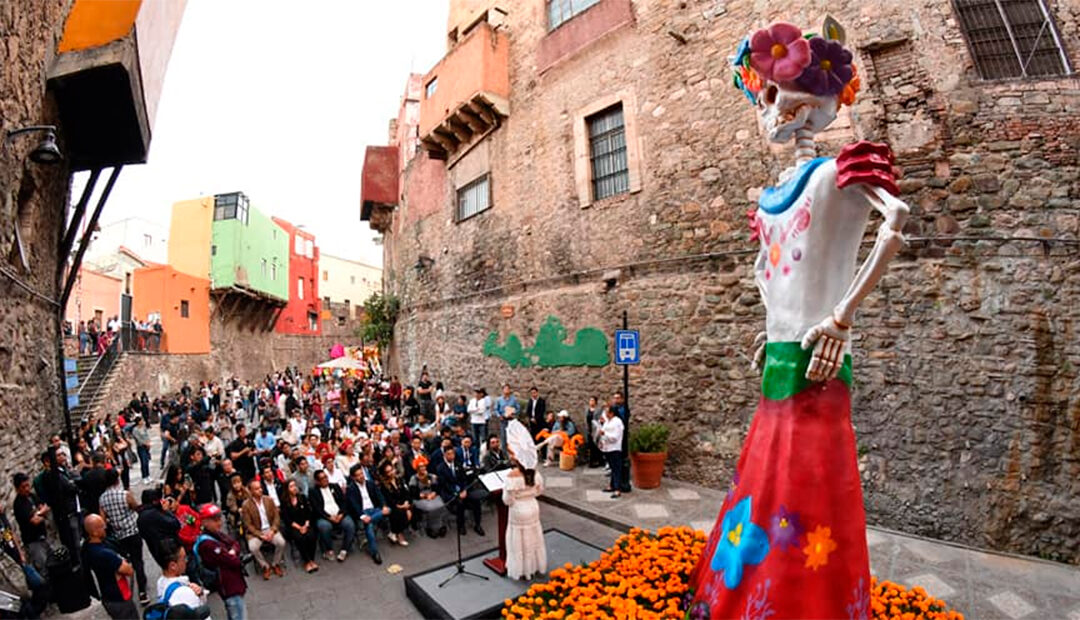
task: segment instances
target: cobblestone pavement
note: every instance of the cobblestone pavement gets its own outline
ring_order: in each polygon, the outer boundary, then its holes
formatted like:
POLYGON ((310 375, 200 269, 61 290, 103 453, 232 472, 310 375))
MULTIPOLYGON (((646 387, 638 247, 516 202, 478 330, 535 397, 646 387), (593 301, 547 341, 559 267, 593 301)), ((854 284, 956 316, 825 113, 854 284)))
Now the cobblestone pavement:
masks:
MULTIPOLYGON (((970 548, 869 526, 867 536, 873 574, 907 586, 920 585, 932 595, 944 599, 970 619, 1080 620, 1080 569, 1072 566, 970 548)), ((617 500, 602 491, 608 481, 604 469, 578 468, 572 472, 544 469, 547 490, 541 500, 622 530, 637 526, 654 530, 662 525, 688 525, 709 533, 717 517, 724 495, 721 491, 668 479, 658 489, 646 490, 637 489, 617 500)))

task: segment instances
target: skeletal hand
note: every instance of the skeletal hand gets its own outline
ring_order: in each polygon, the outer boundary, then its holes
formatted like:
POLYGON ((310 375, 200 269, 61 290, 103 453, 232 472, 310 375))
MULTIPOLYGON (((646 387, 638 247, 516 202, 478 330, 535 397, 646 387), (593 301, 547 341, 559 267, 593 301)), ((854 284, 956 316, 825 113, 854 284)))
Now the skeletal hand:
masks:
POLYGON ((755 347, 751 366, 754 371, 761 372, 764 366, 767 335, 767 332, 761 331, 755 337, 753 346, 755 347))
POLYGON ((803 350, 807 350, 813 347, 813 354, 805 375, 808 380, 815 381, 827 381, 835 378, 843 363, 845 347, 850 338, 850 330, 838 324, 831 315, 815 326, 809 329, 803 338, 801 345, 803 350))

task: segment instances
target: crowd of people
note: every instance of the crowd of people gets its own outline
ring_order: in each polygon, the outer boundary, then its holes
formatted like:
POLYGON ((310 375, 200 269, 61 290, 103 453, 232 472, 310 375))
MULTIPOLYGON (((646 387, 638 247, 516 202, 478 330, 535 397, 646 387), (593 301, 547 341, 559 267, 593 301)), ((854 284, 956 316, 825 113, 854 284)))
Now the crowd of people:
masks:
POLYGON ((102 355, 113 342, 119 339, 122 348, 139 351, 160 351, 163 333, 163 329, 160 319, 142 321, 135 317, 129 322, 122 322, 117 315, 105 321, 96 318, 85 321, 79 321, 77 329, 73 334, 69 322, 65 321, 65 336, 77 337, 79 355, 102 355))
MULTIPOLYGON (((379 565, 385 546, 409 546, 421 535, 439 539, 455 527, 460 535, 485 535, 482 511, 490 493, 476 480, 481 473, 509 468, 512 460, 505 447, 508 421, 517 418, 533 437, 561 430, 572 436, 578 430, 568 411, 550 412, 535 386, 520 400, 506 384, 494 400, 481 388, 453 400, 425 371, 414 386, 390 379, 309 377, 289 368, 258 381, 186 384, 176 393, 151 400, 146 393, 136 394, 117 414, 82 422, 72 443, 55 434, 40 458, 41 472, 16 474, 14 512, 23 544, 11 555, 24 567, 31 590, 29 616, 47 600, 50 562, 60 546, 89 573, 105 608, 113 618, 140 618, 138 608, 185 605, 193 617, 203 617, 208 593, 220 595, 231 620, 244 619, 249 566, 253 577, 269 580, 285 576, 287 555, 306 573, 317 573, 321 562, 345 562, 359 551, 379 565), (148 584, 142 559, 144 545, 163 573, 157 584, 148 584), (151 478, 151 461, 157 455, 161 480, 151 478), (151 454, 153 433, 160 435, 161 453, 151 454), (50 543, 46 523, 56 531, 60 545, 50 543), (137 497, 131 488, 133 482, 144 487, 137 497)), ((623 470, 625 408, 618 393, 602 408, 594 397, 582 413, 588 449, 580 458, 596 468, 606 457, 614 496, 629 488, 623 470)), ((549 437, 535 446, 550 464, 563 445, 549 437)))

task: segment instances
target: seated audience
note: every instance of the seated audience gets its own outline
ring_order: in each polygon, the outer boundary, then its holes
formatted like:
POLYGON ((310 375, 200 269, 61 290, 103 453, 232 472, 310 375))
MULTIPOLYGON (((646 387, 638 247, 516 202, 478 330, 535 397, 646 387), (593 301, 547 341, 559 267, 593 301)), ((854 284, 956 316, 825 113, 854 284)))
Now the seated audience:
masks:
POLYGON ((241 508, 241 517, 248 546, 260 569, 264 580, 269 580, 272 573, 280 577, 284 575, 283 557, 286 543, 280 531, 280 518, 278 508, 270 498, 264 495, 262 484, 259 480, 253 480, 248 484, 249 496, 241 508), (271 563, 266 560, 262 550, 264 545, 272 545, 274 553, 271 563))
POLYGON ((291 478, 285 486, 280 509, 283 531, 286 539, 293 543, 299 552, 304 563, 304 570, 309 573, 317 571, 319 567, 315 560, 317 540, 317 531, 315 523, 315 516, 309 500, 306 495, 302 493, 296 480, 291 478))
POLYGON ((309 497, 316 520, 316 527, 320 543, 326 560, 334 560, 333 543, 333 533, 337 531, 343 534, 342 546, 336 557, 339 562, 344 562, 352 548, 356 532, 356 526, 352 517, 348 514, 344 495, 339 487, 330 483, 328 474, 322 470, 315 472, 315 486, 309 491, 309 497))
POLYGON ((412 466, 416 473, 410 479, 409 488, 417 514, 422 518, 422 524, 427 535, 432 538, 445 536, 447 532, 446 519, 446 505, 437 493, 438 483, 436 476, 428 473, 428 460, 422 456, 418 456, 414 461, 412 466))
POLYGON ((382 559, 378 550, 376 538, 376 526, 391 513, 390 507, 386 506, 384 499, 376 484, 366 477, 364 467, 359 464, 354 465, 350 473, 351 477, 346 494, 349 512, 357 524, 363 527, 369 553, 376 564, 382 564, 382 559))

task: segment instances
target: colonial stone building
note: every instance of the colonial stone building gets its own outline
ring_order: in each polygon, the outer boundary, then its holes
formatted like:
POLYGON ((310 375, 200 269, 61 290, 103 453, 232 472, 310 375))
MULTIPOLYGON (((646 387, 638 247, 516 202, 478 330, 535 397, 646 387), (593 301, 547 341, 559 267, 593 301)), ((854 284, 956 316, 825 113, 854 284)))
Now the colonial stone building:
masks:
POLYGON ((626 313, 643 340, 642 365, 630 369, 633 421, 661 420, 673 427, 668 474, 716 486, 726 485, 758 395, 758 377, 750 368, 751 343, 765 315, 751 278, 756 246, 748 241, 746 213, 792 158, 791 150, 770 148, 759 131, 754 110, 733 86, 728 60, 741 37, 777 18, 816 30, 828 11, 846 27, 863 87, 857 101, 818 147, 824 156, 854 138, 888 141, 904 170, 903 197, 912 207, 908 246, 856 318, 854 415, 870 523, 929 536, 1073 562, 1080 561, 1080 422, 1080 258, 1076 241, 1080 219, 1080 84, 1075 75, 1080 5, 1062 0, 791 3, 738 0, 451 1, 447 55, 428 75, 411 77, 390 139, 397 158, 370 158, 364 177, 365 216, 385 237, 386 289, 403 300, 390 369, 412 381, 425 365, 453 392, 510 382, 520 394, 537 384, 555 409, 568 408, 579 418, 589 396, 607 397, 621 386, 618 367, 548 365, 529 347, 563 336, 569 349, 585 327, 611 334, 626 313), (398 175, 397 192, 379 191, 379 174, 398 175))

